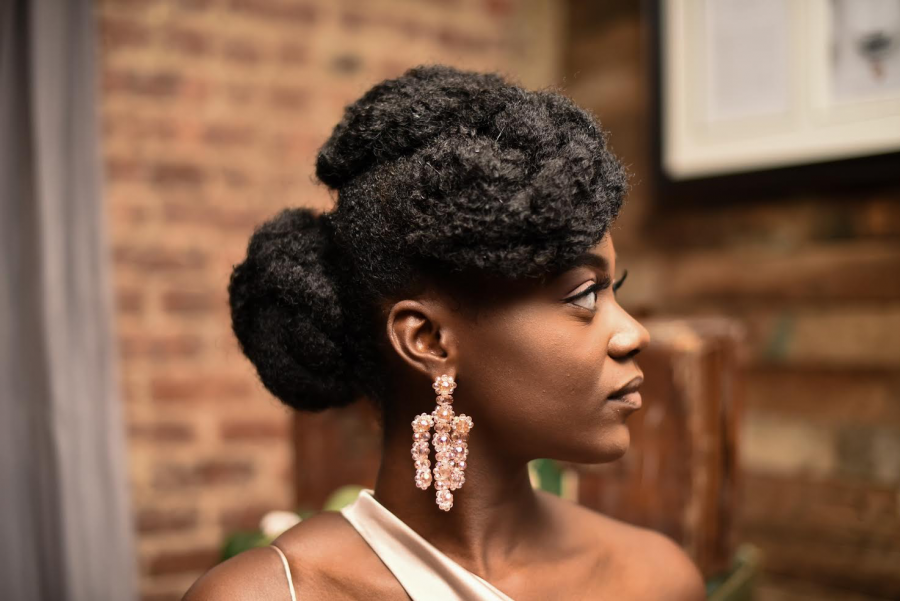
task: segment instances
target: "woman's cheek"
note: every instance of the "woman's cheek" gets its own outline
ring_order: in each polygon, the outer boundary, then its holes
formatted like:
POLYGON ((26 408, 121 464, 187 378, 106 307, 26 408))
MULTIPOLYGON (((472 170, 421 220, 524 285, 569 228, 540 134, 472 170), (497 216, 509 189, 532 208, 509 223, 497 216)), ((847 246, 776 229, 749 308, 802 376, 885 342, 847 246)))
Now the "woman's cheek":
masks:
POLYGON ((565 342, 557 329, 552 327, 532 313, 522 311, 484 320, 467 340, 466 347, 460 349, 461 377, 459 381, 460 393, 465 381, 470 381, 470 392, 488 400, 495 408, 505 410, 526 408, 543 401, 550 390, 553 378, 557 376, 562 360, 556 356, 565 349, 565 342))

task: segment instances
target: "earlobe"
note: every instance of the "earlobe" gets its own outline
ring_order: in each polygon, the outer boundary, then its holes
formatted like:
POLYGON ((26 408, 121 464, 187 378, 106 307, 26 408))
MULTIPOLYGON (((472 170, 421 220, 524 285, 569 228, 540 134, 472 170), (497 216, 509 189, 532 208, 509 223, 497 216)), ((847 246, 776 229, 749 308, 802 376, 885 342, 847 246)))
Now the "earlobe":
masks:
POLYGON ((393 305, 387 317, 387 334, 393 348, 402 359, 413 368, 431 377, 433 373, 447 373, 453 354, 452 339, 446 327, 441 325, 438 312, 434 306, 415 300, 402 300, 393 305))

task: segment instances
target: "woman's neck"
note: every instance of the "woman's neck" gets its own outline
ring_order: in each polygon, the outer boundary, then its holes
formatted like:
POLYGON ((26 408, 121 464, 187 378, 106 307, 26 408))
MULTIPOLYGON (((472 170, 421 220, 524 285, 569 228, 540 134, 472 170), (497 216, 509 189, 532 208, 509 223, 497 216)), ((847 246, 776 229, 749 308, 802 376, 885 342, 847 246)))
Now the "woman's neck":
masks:
POLYGON ((531 484, 526 461, 506 459, 484 442, 484 437, 470 436, 468 465, 465 469, 465 484, 454 492, 453 507, 447 512, 440 510, 435 501, 434 484, 425 490, 417 488, 414 481, 415 471, 410 453, 412 441, 409 432, 385 434, 382 459, 373 494, 379 502, 424 538, 463 567, 486 578, 494 572, 501 572, 511 563, 513 550, 536 543, 540 536, 549 532, 550 517, 531 484))

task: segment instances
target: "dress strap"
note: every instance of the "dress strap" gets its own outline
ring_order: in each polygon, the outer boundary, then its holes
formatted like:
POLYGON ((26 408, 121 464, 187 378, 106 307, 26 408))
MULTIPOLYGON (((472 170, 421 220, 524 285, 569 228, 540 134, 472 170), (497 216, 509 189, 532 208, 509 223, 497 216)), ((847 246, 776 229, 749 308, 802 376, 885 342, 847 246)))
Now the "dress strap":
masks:
POLYGON ((466 569, 444 554, 374 498, 374 489, 362 489, 356 499, 340 511, 397 579, 409 597, 414 601, 514 601, 510 597, 476 574, 466 569))
POLYGON ((287 559, 283 551, 278 547, 273 544, 268 545, 275 549, 278 553, 281 558, 283 564, 289 587, 290 593, 291 601, 297 601, 295 591, 289 566, 287 559))

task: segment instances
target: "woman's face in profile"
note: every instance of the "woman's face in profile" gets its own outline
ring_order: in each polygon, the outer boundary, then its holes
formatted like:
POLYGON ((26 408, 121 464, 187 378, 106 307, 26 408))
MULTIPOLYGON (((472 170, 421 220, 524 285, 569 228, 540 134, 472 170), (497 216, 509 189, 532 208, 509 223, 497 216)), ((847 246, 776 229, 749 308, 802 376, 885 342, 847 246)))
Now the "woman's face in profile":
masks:
POLYGON ((470 399, 473 405, 459 408, 470 413, 483 435, 490 429, 489 444, 498 446, 495 452, 526 458, 546 457, 582 463, 598 463, 614 460, 626 453, 630 440, 625 418, 640 405, 639 393, 622 394, 639 386, 642 375, 634 356, 649 343, 649 332, 618 305, 614 293, 616 258, 611 236, 607 235, 583 256, 584 263, 535 285, 485 293, 500 299, 481 311, 477 319, 459 322, 458 397, 470 399))

